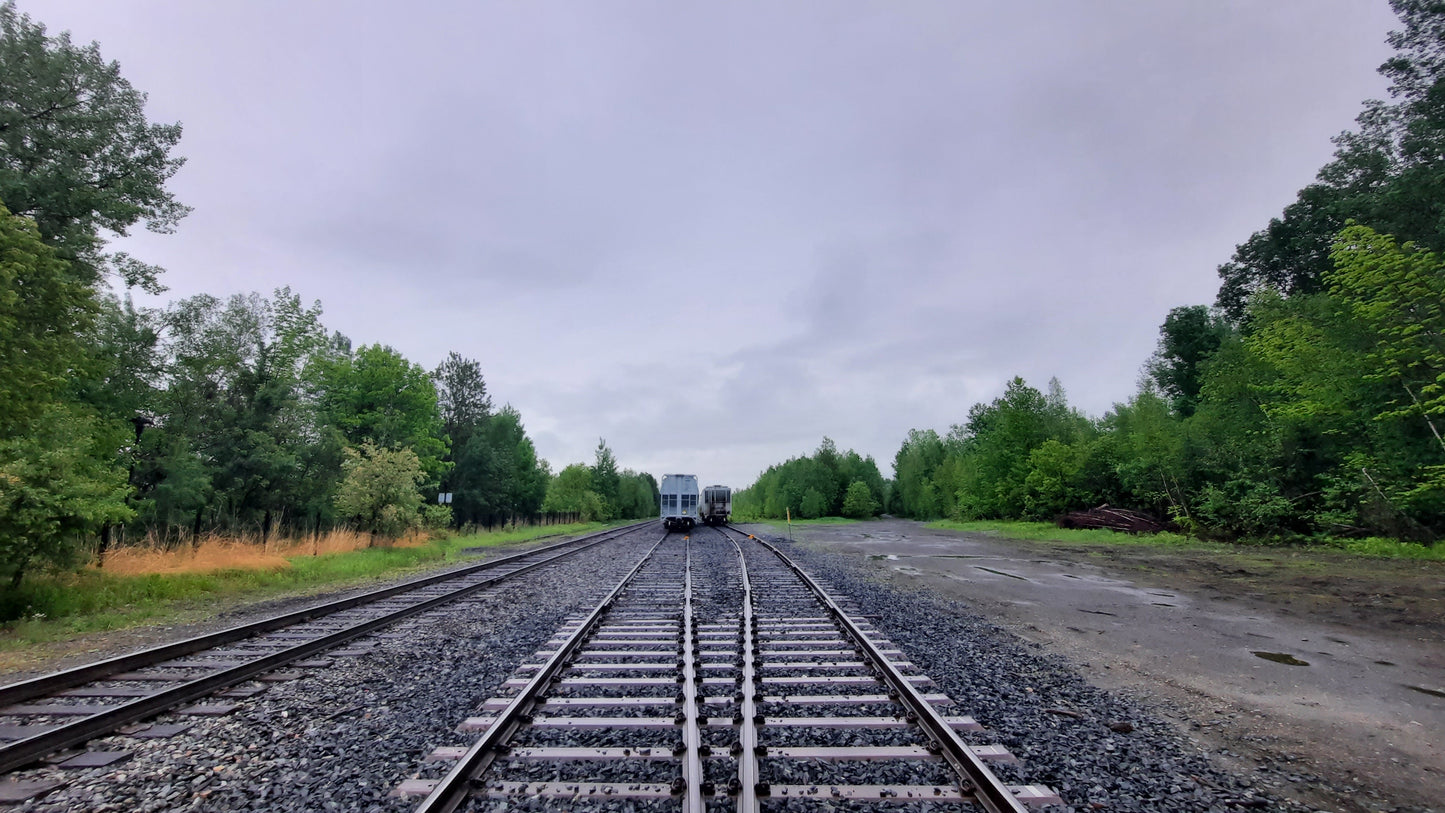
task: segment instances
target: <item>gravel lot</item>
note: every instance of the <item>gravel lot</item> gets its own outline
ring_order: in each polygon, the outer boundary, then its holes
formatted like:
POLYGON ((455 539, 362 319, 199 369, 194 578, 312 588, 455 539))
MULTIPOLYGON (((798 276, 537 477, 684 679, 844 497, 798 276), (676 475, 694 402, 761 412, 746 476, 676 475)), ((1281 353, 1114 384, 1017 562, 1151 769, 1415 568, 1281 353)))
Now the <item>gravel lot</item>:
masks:
POLYGON ((1000 776, 1011 782, 1048 785, 1063 797, 1068 811, 1217 811, 1245 809, 1236 803, 1274 810, 1309 810, 1262 794, 1251 777, 1233 776, 1214 768, 1175 733, 1171 726, 1131 701, 1093 687, 1063 661, 1003 630, 958 602, 941 599, 925 591, 904 592, 881 583, 857 566, 857 559, 759 534, 775 541, 790 557, 852 598, 886 636, 958 703, 953 713, 971 714, 990 731, 969 736, 970 741, 1002 743, 1023 761, 1020 766, 991 765, 1000 776))

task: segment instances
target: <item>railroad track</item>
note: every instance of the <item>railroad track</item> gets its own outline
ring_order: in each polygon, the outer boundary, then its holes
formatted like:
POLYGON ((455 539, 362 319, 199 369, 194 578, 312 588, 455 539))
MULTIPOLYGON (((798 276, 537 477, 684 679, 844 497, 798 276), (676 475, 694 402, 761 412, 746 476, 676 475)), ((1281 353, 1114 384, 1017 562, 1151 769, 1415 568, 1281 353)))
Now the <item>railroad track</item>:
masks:
POLYGON ((480 715, 460 722, 459 730, 481 732, 470 747, 439 748, 426 759, 447 771, 440 778, 408 780, 396 795, 424 796, 416 813, 474 809, 642 809, 740 811, 890 807, 911 803, 937 809, 1025 810, 1024 806, 1060 803, 1051 790, 1033 785, 1006 785, 986 763, 1016 761, 1001 747, 966 743, 959 732, 982 732, 976 720, 950 712, 954 704, 880 635, 846 599, 832 594, 771 545, 735 531, 699 529, 688 538, 675 533, 658 542, 589 614, 571 619, 536 656, 505 684, 504 693, 483 703, 480 715))
MULTIPOLYGON (((252 679, 291 679, 296 674, 276 671, 284 666, 307 666, 307 660, 407 618, 475 595, 486 588, 652 524, 638 523, 471 565, 216 632, 0 687, 0 771, 11 771, 174 708, 219 694, 218 698, 182 710, 197 715, 226 713, 235 707, 225 700, 253 695, 259 688, 232 688, 252 679)), ((117 752, 90 752, 70 756, 69 767, 98 767, 124 757, 117 752)), ((176 733, 184 725, 171 725, 133 732, 138 737, 163 737, 176 733)))

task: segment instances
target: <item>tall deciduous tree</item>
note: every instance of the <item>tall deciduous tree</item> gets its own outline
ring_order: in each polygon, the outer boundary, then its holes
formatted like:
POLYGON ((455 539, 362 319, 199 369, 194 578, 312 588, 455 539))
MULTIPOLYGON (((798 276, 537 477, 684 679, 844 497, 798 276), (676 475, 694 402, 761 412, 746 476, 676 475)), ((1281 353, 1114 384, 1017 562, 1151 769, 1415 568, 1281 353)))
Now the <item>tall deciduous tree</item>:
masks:
POLYGON ((34 218, 44 240, 70 261, 82 282, 93 283, 101 271, 114 270, 128 283, 159 291, 158 269, 121 254, 105 256, 102 251, 102 231, 122 235, 139 222, 154 231, 169 232, 188 211, 164 186, 185 160, 170 154, 182 135, 180 124, 152 124, 144 115, 145 96, 120 75, 118 64, 102 59, 97 45, 76 46, 65 33, 48 37, 44 28, 7 2, 0 5, 0 157, 0 200, 14 212, 34 218))
POLYGON ((1206 306, 1179 306, 1170 311, 1161 327, 1158 350, 1147 366, 1149 374, 1179 414, 1186 417, 1194 412, 1202 386, 1204 366, 1220 346, 1228 329, 1226 324, 1212 315, 1206 306))
POLYGON ((320 364, 321 387, 320 402, 325 419, 340 431, 352 446, 368 441, 386 448, 410 448, 416 454, 433 485, 447 466, 443 459, 448 447, 438 407, 437 391, 431 377, 421 366, 408 361, 391 347, 377 344, 361 346, 354 354, 338 356, 320 364))
POLYGON ((85 358, 77 336, 91 325, 96 308, 93 294, 42 241, 32 220, 11 215, 0 205, 0 355, 5 367, 0 379, 0 577, 17 586, 29 566, 38 561, 60 563, 72 560, 85 535, 108 523, 129 519, 132 513, 125 503, 125 481, 91 411, 68 401, 66 387, 85 358))
POLYGON ((1351 219, 1433 250, 1445 250, 1445 161, 1445 87, 1445 6, 1435 0, 1390 0, 1404 27, 1387 38, 1397 52, 1379 68, 1389 80, 1392 102, 1370 101, 1357 119, 1358 129, 1337 136, 1335 157, 1280 215, 1238 247, 1233 259, 1219 268, 1222 281, 1217 303, 1231 319, 1243 319, 1251 294, 1269 288, 1287 296, 1323 291, 1325 274, 1332 268, 1331 247, 1337 232, 1351 219))
POLYGON ((98 307, 91 289, 71 275, 66 264, 42 241, 35 225, 29 218, 13 215, 0 203, 0 357, 5 365, 0 380, 0 437, 24 432, 36 416, 58 398, 85 356, 78 336, 91 326, 98 307))

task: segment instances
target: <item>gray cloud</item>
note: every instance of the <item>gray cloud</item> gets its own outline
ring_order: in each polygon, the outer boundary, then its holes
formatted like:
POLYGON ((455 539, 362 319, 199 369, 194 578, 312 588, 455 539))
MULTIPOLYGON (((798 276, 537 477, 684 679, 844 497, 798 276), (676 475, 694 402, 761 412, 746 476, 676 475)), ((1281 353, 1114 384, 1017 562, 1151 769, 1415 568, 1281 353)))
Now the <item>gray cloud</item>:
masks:
POLYGON ((887 463, 909 427, 947 428, 1018 373, 1039 386, 1057 375, 1080 406, 1096 414, 1129 395, 1168 307, 1213 300, 1216 265, 1309 181, 1365 98, 1385 92, 1373 69, 1389 54, 1382 38, 1394 22, 1384 1, 1167 2, 1034 0, 1010 4, 908 2, 451 4, 103 2, 99 0, 21 0, 21 10, 101 47, 149 97, 154 117, 185 122, 188 165, 175 180, 177 195, 197 208, 175 236, 134 235, 125 249, 168 267, 172 296, 283 286, 325 302, 327 324, 362 342, 387 342, 429 367, 452 349, 480 360, 497 400, 516 404, 553 465, 588 459, 599 435, 607 437, 624 465, 652 471, 695 470, 706 480, 744 484, 766 465, 813 449, 824 434, 887 463))

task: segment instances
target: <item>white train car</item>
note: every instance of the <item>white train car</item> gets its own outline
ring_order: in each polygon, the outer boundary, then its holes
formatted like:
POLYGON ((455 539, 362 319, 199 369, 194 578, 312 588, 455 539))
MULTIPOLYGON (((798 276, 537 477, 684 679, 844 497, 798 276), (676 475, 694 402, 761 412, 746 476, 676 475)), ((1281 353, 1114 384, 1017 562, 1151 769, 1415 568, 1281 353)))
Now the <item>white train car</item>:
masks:
POLYGON ((721 485, 712 485, 704 488, 702 492, 701 520, 708 525, 725 525, 730 521, 731 501, 731 488, 721 485))
POLYGON ((698 479, 696 475, 684 474, 664 474, 660 488, 660 514, 665 528, 669 530, 690 530, 700 520, 698 479))

